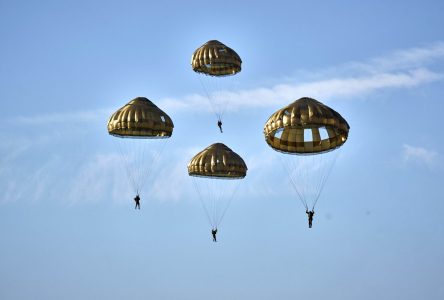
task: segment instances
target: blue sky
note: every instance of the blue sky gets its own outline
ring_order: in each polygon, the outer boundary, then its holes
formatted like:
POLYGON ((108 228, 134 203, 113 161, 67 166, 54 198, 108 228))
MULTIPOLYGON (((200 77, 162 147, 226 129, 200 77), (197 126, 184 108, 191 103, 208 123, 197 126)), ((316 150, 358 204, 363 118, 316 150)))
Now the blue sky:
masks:
POLYGON ((440 1, 316 1, 275 1, 271 3, 175 1, 0 1, 0 229, 0 299, 10 299, 342 299, 443 299, 444 241, 443 203, 444 153, 442 128, 444 65, 444 3, 440 1), (274 111, 303 96, 313 97, 339 111, 351 126, 348 142, 344 145, 318 204, 313 228, 309 230, 304 209, 292 188, 278 155, 266 145, 262 131, 265 122, 274 111), (142 210, 134 211, 131 191, 114 141, 105 128, 110 114, 136 96, 146 96, 169 114, 176 125, 149 186, 149 199, 142 198, 142 210), (206 218, 185 167, 193 155, 213 142, 223 142, 243 157, 249 169, 220 227, 219 243, 212 243, 206 218), (197 47, 210 39, 217 39, 236 50, 244 61, 235 88, 231 88, 223 135, 219 133, 199 80, 190 67, 190 56, 197 47))

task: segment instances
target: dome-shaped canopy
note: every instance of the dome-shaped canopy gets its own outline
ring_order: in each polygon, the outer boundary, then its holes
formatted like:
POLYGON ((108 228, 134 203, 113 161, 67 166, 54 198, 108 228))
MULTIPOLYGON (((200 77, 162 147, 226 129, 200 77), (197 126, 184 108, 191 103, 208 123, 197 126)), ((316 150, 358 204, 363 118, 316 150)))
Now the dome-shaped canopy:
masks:
POLYGON ((214 177, 232 179, 238 179, 246 177, 247 167, 244 161, 240 156, 225 145, 221 143, 215 143, 200 152, 192 158, 188 165, 188 172, 190 176, 214 177))
POLYGON ((312 98, 304 97, 279 110, 272 115, 265 124, 264 131, 266 141, 274 150, 292 154, 314 154, 326 152, 342 146, 348 138, 349 126, 345 119, 333 109, 312 98))
POLYGON ((192 67, 195 72, 202 73, 213 76, 220 76, 233 75, 241 71, 241 59, 235 51, 217 40, 212 40, 199 47, 193 54, 191 60, 192 67))
POLYGON ((139 97, 132 100, 113 114, 108 121, 108 130, 109 134, 121 137, 154 138, 166 138, 172 135, 174 125, 170 117, 149 100, 143 97, 139 97))

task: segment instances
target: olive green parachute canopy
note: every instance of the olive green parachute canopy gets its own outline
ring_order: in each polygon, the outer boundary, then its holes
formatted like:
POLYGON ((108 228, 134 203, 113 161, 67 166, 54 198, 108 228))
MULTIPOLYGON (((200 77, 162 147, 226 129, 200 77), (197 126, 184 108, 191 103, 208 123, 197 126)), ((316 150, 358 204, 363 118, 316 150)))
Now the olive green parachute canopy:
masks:
POLYGON ((231 179, 238 179, 246 177, 247 167, 244 161, 240 156, 225 145, 221 143, 215 143, 200 152, 192 158, 188 165, 188 172, 190 176, 194 176, 213 177, 231 179))
POLYGON ((264 127, 264 133, 266 141, 274 150, 292 154, 314 154, 321 153, 336 149, 344 144, 348 138, 349 126, 345 119, 341 115, 331 108, 312 98, 304 97, 277 111, 269 118, 264 127), (325 137, 321 138, 320 130, 326 131, 325 137))
POLYGON ((115 136, 124 137, 149 138, 166 138, 172 135, 174 125, 170 117, 149 100, 143 97, 137 97, 115 112, 110 118, 108 122, 108 133, 115 136))
POLYGON ((195 72, 202 73, 212 76, 220 76, 233 75, 241 71, 241 59, 237 53, 233 50, 217 40, 212 40, 199 47, 193 54, 191 60, 192 67, 195 72))

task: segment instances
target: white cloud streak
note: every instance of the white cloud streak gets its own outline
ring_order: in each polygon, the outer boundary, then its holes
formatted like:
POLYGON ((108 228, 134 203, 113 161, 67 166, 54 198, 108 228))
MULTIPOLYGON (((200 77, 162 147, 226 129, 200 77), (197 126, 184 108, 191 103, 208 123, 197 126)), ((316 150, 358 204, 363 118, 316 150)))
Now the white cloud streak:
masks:
MULTIPOLYGON (((285 79, 286 83, 276 85, 269 87, 263 87, 247 90, 243 90, 232 92, 218 92, 213 94, 214 102, 219 98, 227 102, 227 109, 235 111, 245 108, 256 108, 275 107, 279 105, 284 105, 300 97, 307 96, 322 99, 335 100, 357 98, 383 89, 396 88, 409 88, 440 80, 444 77, 444 73, 432 71, 427 66, 431 63, 444 60, 444 43, 438 43, 429 47, 408 49, 395 52, 384 57, 375 58, 365 62, 352 62, 333 68, 312 72, 318 75, 317 79, 305 80, 297 80, 285 79)), ((159 105, 166 110, 170 111, 195 110, 210 110, 207 98, 202 95, 195 94, 176 99, 169 98, 159 101, 159 105)))
POLYGON ((430 169, 433 169, 441 166, 442 163, 441 158, 438 152, 421 147, 411 146, 413 145, 403 144, 402 159, 404 163, 411 163, 419 165, 425 166, 430 169))
POLYGON ((389 71, 403 69, 409 69, 421 67, 425 65, 444 58, 444 42, 439 42, 428 47, 416 47, 397 51, 385 56, 372 59, 367 63, 356 63, 352 64, 357 69, 361 68, 363 71, 372 72, 389 71))
POLYGON ((83 111, 65 112, 36 115, 34 116, 19 116, 13 119, 7 120, 11 123, 17 125, 43 125, 56 123, 60 123, 71 124, 76 123, 95 122, 99 119, 102 123, 103 120, 108 118, 112 113, 114 109, 108 108, 107 109, 87 110, 83 111))
MULTIPOLYGON (((440 61, 444 61, 444 43, 440 42, 428 47, 418 47, 394 52, 382 57, 373 58, 365 62, 350 62, 336 67, 319 70, 299 76, 298 79, 285 79, 285 83, 277 84, 273 86, 231 91, 213 91, 213 101, 223 100, 228 111, 237 111, 247 108, 274 108, 280 105, 284 105, 303 96, 313 97, 322 100, 345 100, 356 99, 384 89, 403 88, 409 88, 444 79, 444 72, 437 72, 430 69, 427 65, 440 61)), ((95 122, 99 117, 100 120, 107 119, 115 109, 110 108, 96 109, 98 110, 45 114, 34 116, 20 116, 10 120, 16 124, 31 125, 41 125, 57 123, 95 122)), ((204 92, 200 94, 192 94, 177 98, 167 98, 161 99, 155 103, 165 111, 211 111, 211 106, 204 92)))
POLYGON ((125 171, 122 165, 122 159, 119 155, 112 153, 106 154, 97 154, 75 169, 74 175, 70 179, 71 184, 66 187, 65 200, 69 205, 73 205, 83 203, 96 203, 105 200, 112 203, 119 204, 130 201, 131 198, 124 199, 125 196, 132 196, 132 194, 129 183, 125 181, 126 177, 122 175, 125 171))
MULTIPOLYGON (((228 92, 218 93, 215 102, 219 98, 227 102, 226 106, 228 111, 236 111, 247 108, 262 108, 275 107, 279 105, 284 105, 300 97, 306 96, 321 99, 337 100, 338 98, 347 99, 354 97, 358 98, 376 91, 389 88, 406 88, 418 86, 422 84, 439 80, 443 78, 442 74, 431 71, 425 68, 420 68, 412 70, 389 73, 384 73, 370 74, 366 76, 354 77, 333 78, 297 84, 282 84, 276 85, 270 88, 260 88, 235 92, 228 92)), ((159 101, 158 105, 167 111, 178 111, 193 110, 210 111, 210 106, 206 97, 199 95, 193 95, 178 99, 174 99, 170 98, 159 101)))

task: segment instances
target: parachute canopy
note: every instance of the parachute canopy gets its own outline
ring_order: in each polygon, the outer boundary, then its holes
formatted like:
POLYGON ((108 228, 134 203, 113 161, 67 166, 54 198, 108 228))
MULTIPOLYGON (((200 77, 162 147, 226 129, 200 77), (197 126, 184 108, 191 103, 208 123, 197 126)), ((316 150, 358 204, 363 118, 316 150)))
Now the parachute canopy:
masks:
POLYGON ((200 152, 192 158, 188 165, 188 172, 190 176, 209 177, 214 177, 224 179, 240 179, 246 177, 247 167, 244 161, 240 156, 225 145, 221 143, 215 143, 200 152))
POLYGON ((264 131, 265 139, 269 146, 278 151, 291 154, 314 154, 326 152, 333 150, 343 145, 348 138, 349 126, 345 119, 336 111, 316 100, 308 97, 304 97, 277 111, 269 118, 264 127, 264 131))
POLYGON ((191 63, 193 70, 198 73, 202 73, 206 75, 215 76, 220 76, 233 75, 241 71, 241 59, 235 51, 217 40, 210 40, 195 51, 192 56, 191 63))
POLYGON ((147 138, 166 138, 172 135, 174 125, 170 117, 149 100, 143 97, 137 97, 115 112, 110 118, 108 122, 108 130, 109 134, 120 137, 147 138))

